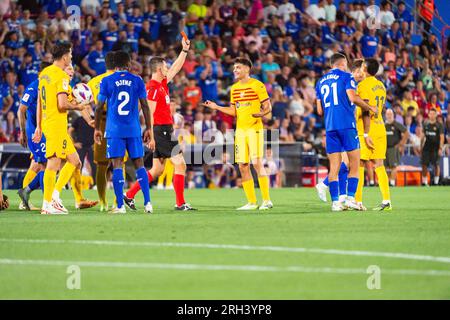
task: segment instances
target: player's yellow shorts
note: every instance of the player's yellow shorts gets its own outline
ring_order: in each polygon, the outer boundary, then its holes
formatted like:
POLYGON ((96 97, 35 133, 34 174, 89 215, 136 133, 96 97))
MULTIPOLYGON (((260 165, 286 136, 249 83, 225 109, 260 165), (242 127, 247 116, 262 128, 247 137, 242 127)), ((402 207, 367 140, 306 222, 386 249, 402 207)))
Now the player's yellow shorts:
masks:
POLYGON ((46 140, 46 157, 49 158, 53 156, 62 159, 66 159, 67 156, 72 154, 76 152, 72 139, 67 132, 68 131, 63 132, 59 131, 49 131, 44 133, 46 140))
POLYGON ((361 152, 360 150, 361 156, 361 160, 368 160, 385 159, 386 157, 387 143, 387 139, 386 135, 381 135, 377 136, 371 137, 373 141, 374 146, 373 150, 369 149, 366 144, 363 136, 359 136, 359 138, 361 146, 361 152))
POLYGON ((257 158, 262 158, 264 155, 264 129, 236 129, 235 136, 235 161, 238 163, 250 163, 250 160, 257 158))

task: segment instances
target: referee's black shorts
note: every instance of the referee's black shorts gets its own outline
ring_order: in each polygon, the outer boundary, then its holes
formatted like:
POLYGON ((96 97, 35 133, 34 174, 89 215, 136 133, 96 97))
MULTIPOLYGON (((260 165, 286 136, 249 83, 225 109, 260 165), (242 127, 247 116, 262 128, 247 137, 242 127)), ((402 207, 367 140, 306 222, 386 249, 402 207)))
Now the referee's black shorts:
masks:
POLYGON ((181 150, 178 144, 178 139, 173 134, 173 125, 154 125, 153 129, 155 142, 156 146, 153 154, 153 158, 170 158, 176 155, 181 152, 181 150))

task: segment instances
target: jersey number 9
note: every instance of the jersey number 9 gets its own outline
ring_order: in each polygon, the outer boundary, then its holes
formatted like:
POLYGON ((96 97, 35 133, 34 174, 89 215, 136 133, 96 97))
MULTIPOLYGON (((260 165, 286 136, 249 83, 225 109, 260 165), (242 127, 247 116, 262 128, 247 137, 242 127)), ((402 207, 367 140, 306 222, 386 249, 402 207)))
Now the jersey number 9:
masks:
POLYGON ((43 103, 42 104, 42 109, 45 110, 46 108, 46 95, 45 86, 42 86, 41 93, 43 103))

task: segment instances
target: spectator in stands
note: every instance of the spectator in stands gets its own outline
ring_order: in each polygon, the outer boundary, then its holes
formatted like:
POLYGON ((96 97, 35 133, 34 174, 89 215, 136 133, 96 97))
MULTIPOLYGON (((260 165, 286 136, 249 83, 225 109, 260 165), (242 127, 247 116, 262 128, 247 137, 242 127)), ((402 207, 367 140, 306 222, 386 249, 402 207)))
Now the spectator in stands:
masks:
POLYGON ((403 110, 403 115, 406 115, 409 108, 413 107, 413 111, 411 115, 414 117, 416 116, 419 110, 419 108, 418 104, 413 98, 413 96, 411 92, 409 91, 405 91, 403 94, 403 99, 401 103, 403 110))
POLYGON ((435 13, 435 9, 434 0, 419 0, 420 8, 420 15, 423 25, 424 28, 427 33, 430 32, 431 26, 432 21, 435 13))
POLYGON ((89 53, 82 61, 82 65, 92 77, 106 72, 105 57, 105 52, 103 49, 103 41, 99 39, 95 42, 95 46, 94 50, 89 53))
POLYGON ((358 51, 361 56, 365 58, 374 58, 379 57, 379 53, 381 49, 379 45, 379 39, 376 35, 376 30, 374 29, 369 29, 368 33, 361 37, 360 41, 358 44, 358 51))
POLYGON ((274 58, 272 54, 268 54, 266 57, 265 62, 263 62, 261 66, 262 72, 262 81, 265 82, 267 81, 267 77, 269 73, 275 74, 276 77, 281 71, 280 67, 278 63, 274 62, 274 58))
MULTIPOLYGON (((319 20, 320 19, 326 19, 325 2, 325 0, 319 0, 317 4, 310 4, 310 5, 306 7, 306 11, 305 12, 309 15, 312 20, 311 23, 314 24, 320 25, 319 20)), ((309 4, 309 1, 305 2, 309 4)))
MULTIPOLYGON (((379 19, 382 27, 388 29, 392 26, 396 19, 395 18, 394 14, 391 9, 391 4, 387 1, 383 1, 381 5, 381 10, 379 14, 379 19)), ((398 27, 400 27, 400 22, 399 25, 398 27)))
POLYGON ((429 96, 428 103, 426 103, 424 107, 421 111, 421 113, 426 120, 428 117, 429 111, 434 108, 435 109, 436 109, 438 115, 441 115, 441 108, 437 100, 437 93, 435 92, 431 92, 429 96))

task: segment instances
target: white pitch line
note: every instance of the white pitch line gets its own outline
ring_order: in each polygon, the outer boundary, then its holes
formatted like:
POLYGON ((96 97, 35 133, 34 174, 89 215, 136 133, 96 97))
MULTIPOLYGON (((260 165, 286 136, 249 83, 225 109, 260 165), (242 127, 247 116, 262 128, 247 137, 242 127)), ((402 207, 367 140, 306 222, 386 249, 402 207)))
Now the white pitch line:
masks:
POLYGON ((357 250, 324 249, 318 248, 287 247, 275 246, 255 246, 245 245, 223 244, 191 243, 157 242, 112 241, 110 240, 68 240, 46 239, 16 239, 0 238, 0 242, 25 243, 50 244, 66 244, 89 245, 122 246, 162 247, 176 247, 189 248, 212 249, 226 249, 250 251, 294 252, 299 253, 308 253, 351 256, 360 256, 379 257, 410 260, 421 261, 428 261, 450 264, 450 257, 444 257, 404 253, 386 252, 361 251, 357 250))
MULTIPOLYGON (((295 266, 281 267, 276 266, 246 265, 219 265, 197 264, 183 264, 128 262, 81 261, 45 260, 34 260, 12 259, 0 259, 0 265, 21 265, 44 266, 65 266, 76 265, 80 267, 107 268, 123 268, 146 269, 198 270, 207 271, 233 271, 256 272, 270 272, 317 273, 340 274, 367 274, 366 269, 348 268, 316 267, 295 266)), ((450 277, 450 271, 434 270, 393 269, 381 269, 382 274, 433 276, 439 276, 450 277)))

